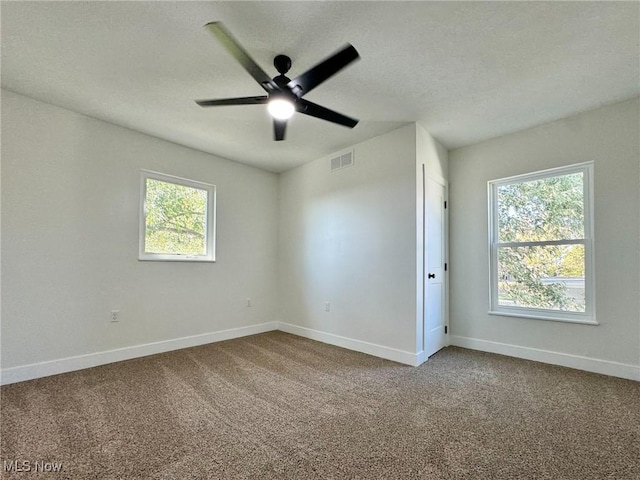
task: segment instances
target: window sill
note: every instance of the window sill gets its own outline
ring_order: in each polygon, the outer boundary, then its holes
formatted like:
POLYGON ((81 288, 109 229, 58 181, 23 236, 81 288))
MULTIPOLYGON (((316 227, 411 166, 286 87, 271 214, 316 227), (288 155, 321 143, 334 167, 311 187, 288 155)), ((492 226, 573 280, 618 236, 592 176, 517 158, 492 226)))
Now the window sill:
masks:
POLYGON ((586 317, 567 315, 567 316, 544 312, 525 312, 510 310, 504 310, 489 310, 488 314, 490 315, 525 318, 548 321, 552 321, 568 323, 573 323, 589 325, 600 325, 594 317, 584 316, 586 317))
POLYGON ((215 259, 203 257, 176 256, 154 256, 152 257, 148 256, 146 257, 139 257, 138 259, 139 261, 158 262, 186 262, 209 263, 215 263, 215 259))

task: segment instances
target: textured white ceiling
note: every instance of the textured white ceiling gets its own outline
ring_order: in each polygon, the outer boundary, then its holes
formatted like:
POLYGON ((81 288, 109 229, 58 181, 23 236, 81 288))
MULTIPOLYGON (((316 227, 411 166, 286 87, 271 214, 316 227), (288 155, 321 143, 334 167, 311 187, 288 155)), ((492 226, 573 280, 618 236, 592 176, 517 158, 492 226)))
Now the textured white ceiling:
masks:
POLYGON ((274 171, 282 171, 417 120, 448 148, 463 146, 640 94, 640 2, 161 2, 143 2, 2 2, 2 84, 4 88, 206 152, 274 171), (276 75, 271 59, 281 52, 293 58, 292 79, 348 42, 357 48, 362 59, 327 81, 304 98, 362 120, 353 130, 298 114, 291 120, 285 142, 272 142, 272 128, 265 106, 199 108, 193 99, 261 95, 263 91, 201 26, 220 19, 269 75, 276 75))

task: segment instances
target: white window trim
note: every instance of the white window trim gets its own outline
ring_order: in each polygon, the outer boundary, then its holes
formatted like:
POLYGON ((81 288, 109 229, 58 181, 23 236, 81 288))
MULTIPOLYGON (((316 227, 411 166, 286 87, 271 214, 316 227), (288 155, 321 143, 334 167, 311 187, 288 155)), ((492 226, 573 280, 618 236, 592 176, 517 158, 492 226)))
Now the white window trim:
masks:
POLYGON ((594 270, 593 191, 593 161, 556 168, 490 181, 488 185, 489 239, 488 237, 490 270, 490 303, 489 314, 516 317, 594 325, 598 325, 595 313, 595 274, 594 270), (498 300, 498 277, 497 273, 498 247, 513 246, 552 245, 563 245, 566 244, 584 244, 585 250, 585 312, 566 312, 554 310, 507 306, 500 306, 498 300), (497 188, 502 185, 527 182, 561 175, 583 172, 584 206, 584 239, 555 241, 498 243, 497 194, 497 188))
POLYGON ((139 250, 138 259, 142 261, 170 261, 193 262, 215 262, 215 238, 216 216, 216 186, 201 182, 184 178, 147 170, 141 170, 140 177, 141 192, 140 199, 139 242, 139 250), (176 184, 207 191, 207 206, 206 255, 193 255, 149 253, 145 252, 146 217, 145 205, 146 195, 146 179, 151 179, 176 184))

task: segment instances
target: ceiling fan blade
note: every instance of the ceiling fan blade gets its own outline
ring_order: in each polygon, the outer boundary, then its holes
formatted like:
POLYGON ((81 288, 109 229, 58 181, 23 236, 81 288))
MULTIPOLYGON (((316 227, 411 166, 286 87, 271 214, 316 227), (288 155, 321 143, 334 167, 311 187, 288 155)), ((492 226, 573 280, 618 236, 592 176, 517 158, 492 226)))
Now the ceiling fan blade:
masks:
POLYGON ((304 99, 300 99, 296 105, 296 110, 301 113, 351 128, 353 128, 358 124, 359 120, 351 118, 337 112, 308 101, 304 99))
POLYGON ((277 86, 272 80, 257 64, 246 51, 226 29, 221 22, 211 22, 205 25, 205 26, 214 37, 218 39, 223 46, 241 65, 262 87, 265 91, 270 92, 275 90, 279 90, 277 86))
POLYGON ((282 120, 274 119, 274 139, 275 141, 279 141, 284 140, 285 136, 285 132, 287 123, 287 120, 282 120))
POLYGON ((268 101, 268 96, 254 96, 252 97, 243 97, 237 98, 202 100, 196 100, 195 102, 202 107, 217 106, 240 105, 251 105, 266 104, 268 101))
POLYGON ((348 44, 343 49, 324 60, 304 73, 291 80, 287 85, 299 98, 307 93, 352 62, 358 59, 359 55, 356 49, 352 45, 348 44))

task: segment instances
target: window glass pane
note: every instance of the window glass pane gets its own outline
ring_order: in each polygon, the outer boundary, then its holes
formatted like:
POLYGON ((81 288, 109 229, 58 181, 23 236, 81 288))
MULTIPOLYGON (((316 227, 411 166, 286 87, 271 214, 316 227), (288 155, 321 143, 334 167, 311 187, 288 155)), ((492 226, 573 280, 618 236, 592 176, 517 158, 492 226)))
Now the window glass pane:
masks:
POLYGON ((206 231, 207 201, 208 191, 148 178, 146 179, 145 218, 145 253, 196 255, 206 255, 206 231))
POLYGON ((562 245, 523 247, 499 247, 498 252, 498 305, 503 306, 511 306, 577 312, 585 312, 585 255, 584 244, 562 245))
POLYGON ((583 172, 552 177, 531 181, 497 186, 497 195, 498 243, 512 242, 543 241, 584 238, 584 211, 583 172))

